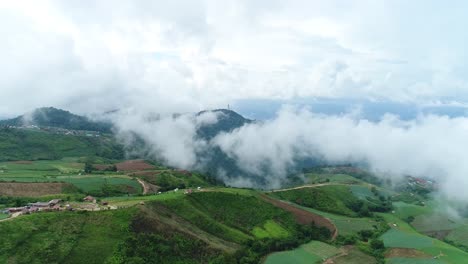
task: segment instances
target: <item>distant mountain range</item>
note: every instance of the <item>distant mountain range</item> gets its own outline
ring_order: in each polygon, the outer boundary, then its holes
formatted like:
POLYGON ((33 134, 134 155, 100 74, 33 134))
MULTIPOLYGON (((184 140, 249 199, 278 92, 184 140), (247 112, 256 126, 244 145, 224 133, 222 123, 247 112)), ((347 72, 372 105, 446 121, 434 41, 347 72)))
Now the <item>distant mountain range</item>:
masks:
MULTIPOLYGON (((95 121, 83 116, 76 115, 67 111, 50 107, 36 109, 30 113, 11 119, 0 121, 0 128, 6 126, 14 126, 18 127, 35 125, 41 128, 50 127, 72 130, 78 130, 95 131, 103 133, 109 133, 113 140, 98 144, 105 144, 106 151, 96 149, 89 144, 90 139, 85 137, 60 138, 69 142, 69 148, 77 150, 72 152, 66 151, 48 151, 52 149, 56 150, 61 148, 63 144, 58 140, 58 136, 46 133, 42 137, 38 137, 25 130, 20 133, 27 133, 29 140, 23 144, 23 148, 26 152, 37 151, 34 146, 48 145, 40 148, 48 153, 43 153, 31 157, 25 154, 19 155, 17 150, 5 148, 0 144, 0 151, 7 159, 35 159, 35 157, 45 158, 50 156, 57 157, 64 157, 80 153, 80 148, 87 147, 86 151, 82 150, 82 154, 90 152, 99 157, 118 159, 122 157, 120 149, 126 149, 126 156, 133 158, 143 158, 158 159, 153 152, 149 151, 147 142, 135 134, 135 142, 125 147, 112 136, 112 123, 108 122, 95 121), (72 139, 80 143, 70 143, 72 139)), ((249 178, 254 183, 260 186, 264 185, 265 177, 261 175, 255 175, 242 170, 237 161, 226 154, 218 147, 209 145, 201 153, 197 153, 198 164, 203 164, 200 170, 213 176, 222 174, 226 177, 234 179, 240 176, 249 178)), ((199 116, 207 112, 217 113, 217 122, 203 125, 196 130, 196 136, 200 139, 209 141, 221 133, 228 133, 245 125, 256 121, 245 118, 232 110, 222 109, 202 111, 193 115, 199 116)), ((305 167, 316 165, 317 161, 313 159, 297 160, 297 165, 289 171, 293 173, 305 167)), ((2 135, 5 138, 18 138, 20 132, 9 131, 5 130, 2 135)), ((265 167, 264 175, 271 172, 265 167)), ((95 139, 96 142, 104 141, 95 139)))

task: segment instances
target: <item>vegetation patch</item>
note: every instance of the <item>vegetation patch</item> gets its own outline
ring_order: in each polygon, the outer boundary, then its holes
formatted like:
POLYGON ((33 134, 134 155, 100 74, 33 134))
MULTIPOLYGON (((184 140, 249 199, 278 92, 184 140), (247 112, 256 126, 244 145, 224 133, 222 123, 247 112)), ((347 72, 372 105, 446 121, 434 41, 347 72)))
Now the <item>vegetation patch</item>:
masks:
POLYGON ((272 220, 267 220, 265 224, 263 226, 259 227, 255 227, 252 231, 252 233, 258 238, 268 238, 266 237, 275 238, 282 238, 286 237, 290 235, 288 231, 278 224, 272 220))

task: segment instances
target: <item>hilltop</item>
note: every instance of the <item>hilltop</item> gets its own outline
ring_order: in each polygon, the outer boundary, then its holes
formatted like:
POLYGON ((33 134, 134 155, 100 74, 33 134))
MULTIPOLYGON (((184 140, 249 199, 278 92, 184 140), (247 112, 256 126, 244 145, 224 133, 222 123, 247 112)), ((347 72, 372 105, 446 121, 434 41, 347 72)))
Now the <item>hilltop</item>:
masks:
POLYGON ((39 108, 29 113, 10 119, 0 121, 0 126, 7 126, 24 127, 29 126, 46 127, 61 128, 71 130, 98 131, 104 133, 110 133, 112 125, 109 123, 90 120, 89 118, 71 113, 68 111, 51 107, 42 107, 44 108, 39 108))

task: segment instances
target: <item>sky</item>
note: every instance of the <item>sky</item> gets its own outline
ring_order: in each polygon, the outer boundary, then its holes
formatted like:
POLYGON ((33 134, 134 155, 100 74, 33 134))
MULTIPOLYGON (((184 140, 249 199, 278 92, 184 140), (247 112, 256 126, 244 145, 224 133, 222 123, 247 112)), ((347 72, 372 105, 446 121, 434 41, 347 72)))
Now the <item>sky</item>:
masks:
MULTIPOLYGON (((198 169, 197 154, 215 146, 235 161, 242 170, 265 177, 269 187, 277 187, 295 161, 310 156, 334 163, 354 162, 365 165, 379 176, 398 179, 407 174, 436 179, 443 195, 466 201, 468 194, 464 190, 468 184, 466 158, 466 136, 468 132, 468 67, 467 1, 373 0, 366 1, 264 0, 218 0, 127 1, 109 0, 53 1, 0 1, 0 118, 16 116, 42 106, 53 106, 81 114, 93 115, 119 109, 114 117, 118 137, 132 145, 129 135, 136 134, 145 140, 152 154, 175 168, 198 169), (205 122, 216 122, 221 117, 184 115, 174 118, 169 113, 193 113, 201 110, 223 108, 229 105, 248 117, 264 121, 251 123, 229 133, 221 134, 210 140, 196 138, 196 130, 205 122), (163 119, 148 121, 148 113, 160 113, 163 119), (265 175, 259 166, 271 173, 265 175)), ((252 185, 241 175, 230 175, 228 184, 238 186, 252 185)))
POLYGON ((78 113, 97 113, 116 109, 144 107, 155 112, 186 112, 225 107, 243 102, 293 102, 305 98, 317 100, 362 100, 372 102, 394 102, 409 105, 443 105, 465 107, 468 102, 467 65, 468 61, 466 49, 468 34, 465 27, 468 22, 464 12, 468 7, 467 1, 451 1, 447 3, 439 1, 312 1, 242 0, 210 1, 179 0, 169 1, 86 1, 2 1, 0 3, 0 69, 2 73, 0 77, 0 117, 9 117, 43 106, 61 107, 78 113))

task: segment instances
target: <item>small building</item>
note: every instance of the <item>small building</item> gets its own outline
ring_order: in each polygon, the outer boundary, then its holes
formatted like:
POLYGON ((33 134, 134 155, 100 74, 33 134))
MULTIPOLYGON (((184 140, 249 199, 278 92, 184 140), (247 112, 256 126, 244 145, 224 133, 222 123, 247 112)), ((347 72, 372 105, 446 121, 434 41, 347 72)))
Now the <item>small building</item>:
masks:
POLYGON ((36 202, 34 203, 29 203, 28 206, 33 207, 41 208, 45 208, 50 207, 50 206, 49 202, 36 202))
POLYGON ((60 203, 61 202, 63 201, 60 199, 52 199, 54 200, 50 200, 49 203, 50 206, 54 206, 60 203))
POLYGON ((25 208, 23 207, 11 207, 13 208, 8 208, 8 213, 11 213, 9 214, 13 213, 20 212, 25 208))
POLYGON ((83 201, 87 202, 91 202, 95 203, 96 201, 96 199, 94 197, 90 196, 85 196, 87 197, 83 198, 83 201))

